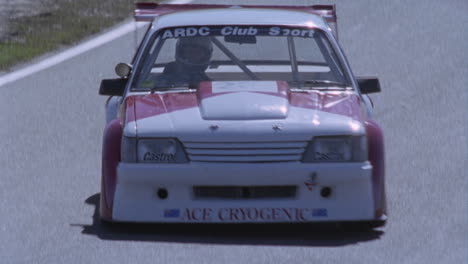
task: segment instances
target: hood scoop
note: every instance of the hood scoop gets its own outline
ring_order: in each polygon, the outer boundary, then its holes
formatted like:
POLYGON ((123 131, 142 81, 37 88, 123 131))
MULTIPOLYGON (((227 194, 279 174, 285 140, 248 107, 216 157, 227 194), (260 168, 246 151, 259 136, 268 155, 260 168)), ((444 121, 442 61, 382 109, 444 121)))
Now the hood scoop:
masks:
POLYGON ((273 119, 284 119, 288 116, 289 108, 288 86, 286 82, 280 81, 217 81, 213 82, 203 82, 199 85, 197 94, 202 118, 206 120, 250 120, 273 119))

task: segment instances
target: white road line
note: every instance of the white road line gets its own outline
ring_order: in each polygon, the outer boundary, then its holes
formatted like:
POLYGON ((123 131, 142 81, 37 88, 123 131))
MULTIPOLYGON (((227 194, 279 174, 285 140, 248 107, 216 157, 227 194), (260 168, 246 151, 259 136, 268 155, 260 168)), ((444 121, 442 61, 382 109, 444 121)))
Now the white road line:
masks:
MULTIPOLYGON (((124 35, 133 31, 137 28, 148 24, 146 23, 137 23, 132 21, 90 40, 86 42, 45 59, 39 62, 13 72, 0 76, 0 87, 7 84, 18 80, 63 62, 76 56, 114 40, 124 35)), ((168 2, 172 4, 185 4, 191 2, 191 0, 175 0, 175 1, 168 2)))
POLYGON ((90 40, 77 46, 64 51, 49 58, 47 58, 35 64, 31 65, 19 70, 0 76, 0 86, 13 82, 33 74, 40 71, 58 64, 83 53, 100 46, 104 44, 120 37, 126 34, 135 30, 139 26, 143 26, 142 24, 138 23, 132 21, 121 26, 104 34, 90 40))

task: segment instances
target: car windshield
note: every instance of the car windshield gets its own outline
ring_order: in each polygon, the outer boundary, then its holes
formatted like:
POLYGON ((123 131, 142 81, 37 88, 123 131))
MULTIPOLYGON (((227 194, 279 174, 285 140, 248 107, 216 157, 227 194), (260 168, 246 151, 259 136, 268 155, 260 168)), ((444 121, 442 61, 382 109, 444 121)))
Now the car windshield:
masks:
POLYGON ((350 87, 349 81, 344 72, 342 66, 325 35, 322 31, 309 28, 295 27, 219 26, 217 27, 188 27, 168 28, 160 30, 144 53, 142 61, 137 68, 132 88, 133 91, 162 90, 177 88, 193 88, 203 81, 226 81, 269 80, 284 81, 288 82, 290 87, 309 89, 319 88, 336 89, 345 89, 350 87))

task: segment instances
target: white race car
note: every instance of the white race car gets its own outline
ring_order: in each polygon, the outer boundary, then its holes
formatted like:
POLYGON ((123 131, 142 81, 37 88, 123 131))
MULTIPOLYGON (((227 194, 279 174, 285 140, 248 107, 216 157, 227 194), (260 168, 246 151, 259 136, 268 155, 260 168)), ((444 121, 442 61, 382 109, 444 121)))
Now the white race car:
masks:
POLYGON ((118 64, 115 71, 121 78, 101 81, 100 94, 110 96, 107 102, 107 125, 104 132, 100 216, 102 220, 113 222, 196 223, 265 223, 350 222, 372 227, 383 226, 386 221, 383 133, 372 117, 372 102, 366 94, 381 91, 377 78, 355 78, 337 41, 336 30, 335 6, 253 6, 137 4, 136 20, 152 21, 131 64, 118 64))

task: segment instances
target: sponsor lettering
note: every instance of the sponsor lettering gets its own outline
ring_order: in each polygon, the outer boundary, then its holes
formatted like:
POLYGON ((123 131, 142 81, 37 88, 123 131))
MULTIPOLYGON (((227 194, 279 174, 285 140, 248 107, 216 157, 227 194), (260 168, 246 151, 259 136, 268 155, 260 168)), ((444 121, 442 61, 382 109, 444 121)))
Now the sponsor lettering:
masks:
POLYGON ((218 209, 206 208, 186 208, 181 216, 183 221, 202 222, 220 221, 223 222, 254 222, 258 221, 263 222, 263 221, 270 222, 301 222, 313 220, 313 218, 320 217, 328 217, 327 209, 323 208, 222 208, 218 209))
POLYGON ((175 160, 175 154, 157 153, 150 152, 146 152, 144 155, 143 160, 146 161, 159 161, 174 162, 175 160))
POLYGON ((336 152, 330 152, 326 153, 320 152, 316 152, 315 155, 315 160, 326 161, 343 161, 345 160, 344 155, 344 153, 336 152))
POLYGON ((222 28, 220 32, 222 36, 235 35, 241 36, 245 35, 249 35, 252 36, 257 35, 258 31, 257 29, 252 27, 246 28, 241 28, 236 26, 234 27, 228 26, 223 28, 222 28))
POLYGON ((194 221, 210 221, 212 217, 213 210, 210 208, 186 208, 183 217, 183 220, 194 221))
POLYGON ((285 36, 304 37, 310 37, 310 38, 314 37, 314 30, 310 29, 294 29, 286 28, 274 27, 270 27, 268 35, 273 36, 285 36))
POLYGON ((201 36, 255 36, 259 35, 276 36, 285 36, 302 37, 313 38, 315 33, 314 29, 294 28, 272 27, 255 27, 251 26, 247 27, 237 26, 225 26, 223 27, 216 27, 212 28, 208 27, 191 27, 181 28, 167 29, 163 31, 162 36, 163 39, 172 38, 188 37, 201 36))
POLYGON ((186 37, 201 36, 206 36, 210 35, 210 28, 206 27, 194 28, 196 27, 187 27, 189 28, 184 28, 168 29, 163 32, 162 37, 163 39, 170 38, 186 37))

